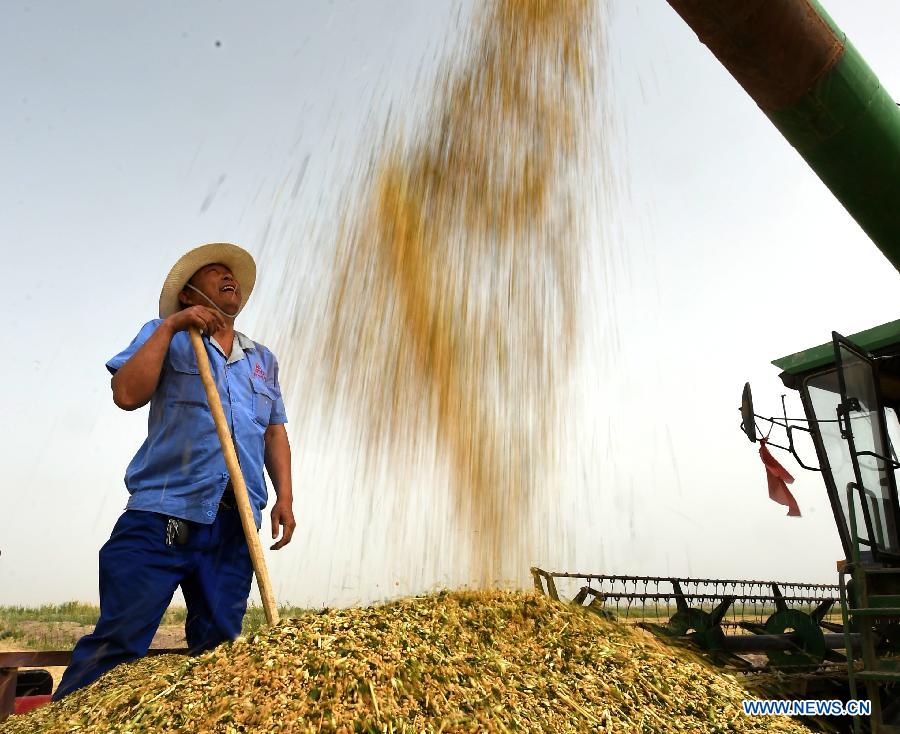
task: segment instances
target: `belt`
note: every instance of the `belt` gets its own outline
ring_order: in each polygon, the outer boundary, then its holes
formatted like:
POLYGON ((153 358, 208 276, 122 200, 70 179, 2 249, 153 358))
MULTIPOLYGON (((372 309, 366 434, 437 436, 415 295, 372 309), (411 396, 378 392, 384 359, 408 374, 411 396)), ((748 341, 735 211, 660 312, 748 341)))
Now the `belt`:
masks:
POLYGON ((232 490, 226 490, 223 494, 219 501, 219 505, 227 509, 236 509, 236 498, 232 490))

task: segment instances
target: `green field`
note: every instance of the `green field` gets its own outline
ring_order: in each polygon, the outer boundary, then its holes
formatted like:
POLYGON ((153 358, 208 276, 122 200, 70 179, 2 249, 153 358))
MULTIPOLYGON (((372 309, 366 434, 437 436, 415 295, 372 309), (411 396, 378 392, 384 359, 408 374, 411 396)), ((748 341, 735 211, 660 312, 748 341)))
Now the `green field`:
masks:
MULTIPOLYGON (((50 604, 37 607, 9 606, 0 606, 0 640, 6 648, 15 648, 41 650, 62 650, 71 649, 79 637, 87 631, 83 627, 93 627, 99 615, 99 607, 77 602, 68 602, 60 604, 50 604)), ((264 609, 258 606, 250 606, 244 619, 243 634, 251 634, 265 623, 264 609)), ((184 625, 187 610, 183 607, 170 607, 163 616, 161 625, 184 625)), ((308 609, 290 606, 280 606, 279 611, 281 618, 295 617, 308 613, 308 609)))

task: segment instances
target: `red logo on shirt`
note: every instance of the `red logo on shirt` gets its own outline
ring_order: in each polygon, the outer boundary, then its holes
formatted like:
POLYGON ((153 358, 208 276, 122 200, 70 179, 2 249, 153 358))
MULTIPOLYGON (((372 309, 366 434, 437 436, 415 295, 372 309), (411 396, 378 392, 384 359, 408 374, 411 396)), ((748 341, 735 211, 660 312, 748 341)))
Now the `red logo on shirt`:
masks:
POLYGON ((266 379, 266 373, 261 367, 259 363, 257 363, 253 372, 253 376, 264 380, 266 379))

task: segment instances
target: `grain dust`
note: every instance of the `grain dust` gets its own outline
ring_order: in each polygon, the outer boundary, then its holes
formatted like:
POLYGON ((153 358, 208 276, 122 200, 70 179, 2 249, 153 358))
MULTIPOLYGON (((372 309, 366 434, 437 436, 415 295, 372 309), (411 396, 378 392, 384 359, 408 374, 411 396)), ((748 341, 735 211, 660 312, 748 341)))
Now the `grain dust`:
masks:
POLYGON ((562 400, 577 347, 581 282, 586 244, 583 222, 584 201, 598 161, 596 93, 604 45, 597 3, 584 0, 497 0, 481 13, 469 41, 439 78, 433 107, 410 137, 387 135, 365 172, 361 198, 341 224, 334 260, 335 281, 322 353, 332 394, 343 396, 367 431, 367 452, 376 456, 387 451, 397 466, 414 465, 425 443, 434 440, 451 470, 452 506, 459 535, 471 548, 470 582, 483 589, 522 577, 538 555, 532 512, 546 503, 546 472, 555 460, 562 400))

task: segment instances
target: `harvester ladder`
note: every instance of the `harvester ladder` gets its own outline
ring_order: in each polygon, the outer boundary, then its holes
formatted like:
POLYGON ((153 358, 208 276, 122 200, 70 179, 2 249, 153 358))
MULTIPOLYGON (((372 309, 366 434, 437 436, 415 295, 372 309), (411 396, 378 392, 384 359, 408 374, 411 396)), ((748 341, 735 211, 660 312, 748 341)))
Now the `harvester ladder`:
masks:
MULTIPOLYGON (((846 646, 849 685, 852 698, 859 699, 858 682, 865 685, 867 697, 871 702, 870 734, 900 734, 900 724, 885 722, 881 696, 882 686, 900 683, 900 658, 879 656, 879 642, 875 623, 900 624, 900 567, 862 563, 853 502, 848 505, 852 541, 851 546, 852 560, 840 570, 840 597, 846 646), (850 641, 851 631, 860 632, 862 667, 857 670, 854 648, 850 641), (853 583, 852 590, 847 580, 848 570, 853 583)), ((862 720, 858 715, 854 720, 854 733, 862 733, 862 720)), ((897 715, 896 711, 890 713, 893 720, 897 715)))

